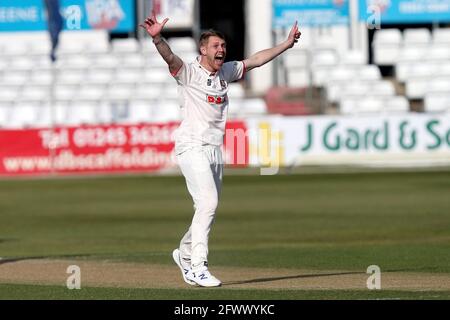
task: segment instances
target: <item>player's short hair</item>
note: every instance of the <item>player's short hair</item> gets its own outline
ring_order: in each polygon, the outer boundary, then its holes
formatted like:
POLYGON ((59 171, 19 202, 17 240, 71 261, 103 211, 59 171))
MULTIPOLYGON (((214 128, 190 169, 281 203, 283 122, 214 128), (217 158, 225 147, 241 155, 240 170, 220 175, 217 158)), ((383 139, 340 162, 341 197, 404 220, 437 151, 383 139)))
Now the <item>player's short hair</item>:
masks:
POLYGON ((201 34, 199 42, 199 46, 201 47, 206 45, 207 44, 210 37, 215 36, 220 38, 225 41, 226 41, 224 34, 218 31, 211 29, 209 29, 201 34))

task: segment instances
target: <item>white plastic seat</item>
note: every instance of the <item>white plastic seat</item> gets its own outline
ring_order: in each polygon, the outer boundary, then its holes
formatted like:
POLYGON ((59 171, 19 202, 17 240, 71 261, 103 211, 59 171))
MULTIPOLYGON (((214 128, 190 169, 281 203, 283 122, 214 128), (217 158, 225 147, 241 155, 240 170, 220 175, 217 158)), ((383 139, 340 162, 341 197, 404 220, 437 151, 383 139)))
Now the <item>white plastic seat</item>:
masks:
POLYGON ((420 77, 415 78, 410 78, 406 83, 406 96, 411 99, 420 99, 424 98, 427 93, 444 93, 450 91, 450 78, 445 77, 443 78, 436 78, 420 77))
POLYGON ((430 81, 429 84, 427 92, 434 93, 445 93, 450 92, 450 78, 444 77, 446 78, 435 78, 430 81))
POLYGON ((237 83, 230 83, 228 86, 228 97, 231 99, 241 99, 245 97, 245 91, 241 84, 237 83))
POLYGON ((246 99, 242 100, 241 104, 241 108, 240 112, 242 112, 249 115, 263 115, 267 113, 267 106, 264 100, 259 98, 252 98, 250 99, 246 99))
POLYGON ((335 51, 329 50, 316 50, 318 51, 313 51, 311 55, 311 67, 313 68, 319 66, 333 66, 338 64, 338 57, 335 51))
POLYGON ((142 53, 147 57, 153 55, 157 55, 159 54, 154 44, 151 39, 147 38, 142 40, 141 39, 140 44, 142 53))
POLYGON ((108 42, 98 42, 94 41, 86 44, 84 49, 84 53, 90 56, 102 55, 106 55, 110 51, 110 47, 108 42))
POLYGON ((178 97, 179 99, 178 92, 178 87, 175 85, 167 85, 164 87, 163 96, 163 101, 178 102, 178 97))
POLYGON ((374 43, 378 43, 377 44, 381 43, 386 44, 386 43, 393 44, 401 44, 402 42, 402 34, 400 30, 398 29, 380 29, 375 32, 374 37, 374 43))
POLYGON ((450 92, 446 92, 448 93, 429 93, 425 95, 424 102, 424 112, 437 113, 449 111, 450 111, 450 92))
POLYGON ((98 123, 97 114, 97 108, 98 104, 90 102, 78 102, 73 104, 68 108, 65 123, 65 124, 70 125, 81 125, 96 124, 98 123))
POLYGON ((20 71, 22 72, 16 71, 7 71, 3 73, 2 82, 2 83, 7 85, 10 86, 19 86, 27 84, 29 81, 29 73, 26 71, 20 71))
POLYGON ((386 100, 386 104, 385 111, 389 113, 406 113, 410 111, 410 107, 409 102, 407 98, 403 96, 393 96, 395 97, 390 97, 386 100))
POLYGON ((33 72, 47 71, 51 71, 54 68, 56 68, 53 64, 51 60, 49 55, 45 55, 43 56, 38 56, 34 58, 33 59, 34 65, 33 72))
POLYGON ((126 116, 120 120, 120 122, 133 124, 144 123, 151 121, 153 114, 153 110, 152 105, 147 101, 143 101, 137 100, 139 101, 131 101, 128 108, 128 112, 126 116))
POLYGON ((99 85, 106 85, 113 81, 113 77, 114 75, 113 71, 109 70, 103 70, 101 69, 97 70, 93 69, 95 70, 90 70, 87 74, 84 80, 85 85, 86 84, 99 85))
POLYGON ((23 89, 20 93, 19 100, 22 101, 33 102, 38 104, 43 102, 48 99, 49 95, 49 88, 47 87, 25 86, 23 89))
POLYGON ((19 128, 32 127, 36 123, 38 116, 38 106, 33 103, 17 103, 12 109, 8 122, 7 126, 11 128, 19 128))
POLYGON ((80 69, 87 69, 91 67, 92 65, 92 61, 86 56, 81 55, 79 56, 70 56, 63 60, 64 64, 61 68, 80 69))
MULTIPOLYGON (((9 68, 9 59, 4 58, 0 60, 0 77, 3 70, 5 70, 9 68)), ((0 54, 1 56, 1 52, 0 50, 0 54)), ((1 51, 1 47, 0 49, 1 51)))
POLYGON ((51 43, 49 38, 47 41, 40 42, 36 43, 31 43, 29 47, 30 52, 29 50, 30 55, 37 56, 50 55, 51 49, 51 43))
POLYGON ((53 125, 64 125, 65 123, 66 116, 70 107, 71 106, 67 103, 56 102, 51 104, 47 103, 40 107, 39 114, 38 118, 35 123, 36 127, 50 127, 53 125))
POLYGON ((374 35, 373 47, 374 51, 374 60, 375 64, 384 66, 387 65, 393 65, 398 59, 401 47, 402 41, 402 35, 399 29, 382 29, 376 31, 374 35))
POLYGON ((155 55, 147 55, 145 60, 146 66, 147 68, 156 69, 163 69, 167 71, 168 70, 168 66, 167 64, 162 58, 159 54, 155 55))
POLYGON ((58 74, 57 81, 58 84, 67 85, 78 85, 84 83, 85 79, 85 72, 81 70, 62 70, 64 69, 60 70, 58 74))
POLYGON ((406 81, 411 73, 412 68, 414 67, 415 63, 410 61, 400 61, 396 63, 395 68, 395 77, 398 81, 402 83, 406 81))
POLYGON ((354 81, 349 83, 343 82, 339 82, 331 84, 327 87, 327 101, 334 103, 338 102, 342 99, 346 99, 346 97, 362 96, 366 95, 369 89, 368 82, 354 81))
POLYGON ((340 64, 345 65, 363 65, 367 63, 367 59, 362 51, 347 51, 340 59, 340 64))
POLYGON ((29 54, 29 44, 25 42, 17 41, 10 41, 7 45, 3 47, 3 52, 2 54, 6 56, 10 56, 14 57, 25 56, 29 54))
MULTIPOLYGON (((302 69, 297 68, 293 69, 288 69, 287 72, 287 85, 290 87, 305 87, 309 86, 311 82, 310 78, 310 74, 308 69, 302 69)), ((322 85, 323 81, 319 83, 322 85)))
POLYGON ((106 98, 111 101, 127 101, 133 98, 133 95, 134 87, 129 85, 111 85, 107 90, 106 94, 106 98))
POLYGON ((384 100, 378 97, 372 97, 371 96, 362 98, 361 99, 357 108, 356 113, 377 113, 382 112, 385 106, 384 104, 384 100))
POLYGON ((97 105, 97 122, 100 124, 110 124, 116 122, 115 107, 118 104, 113 102, 108 101, 104 101, 97 105))
POLYGON ((426 55, 426 59, 430 61, 435 61, 433 60, 442 61, 450 61, 450 43, 446 44, 440 44, 431 46, 428 50, 426 55))
POLYGON ((179 51, 192 52, 197 52, 198 50, 198 44, 197 40, 191 37, 173 37, 168 40, 168 41, 171 47, 172 47, 179 51))
POLYGON ((32 58, 28 56, 24 57, 21 57, 15 58, 10 61, 9 69, 14 72, 17 71, 21 72, 22 71, 31 71, 34 67, 34 62, 32 58))
POLYGON ((377 81, 371 84, 369 91, 371 95, 387 97, 390 96, 394 96, 396 92, 395 93, 395 88, 392 82, 388 81, 382 81, 377 81))
POLYGON ((55 86, 53 94, 54 96, 53 98, 57 101, 70 101, 75 98, 75 97, 77 93, 77 86, 73 85, 67 85, 59 84, 55 86))
MULTIPOLYGON (((193 52, 181 52, 179 55, 180 59, 186 63, 190 63, 194 61, 198 56, 198 54, 193 52)), ((167 67, 167 66, 168 65, 164 66, 167 67)))
POLYGON ((403 32, 403 44, 406 45, 426 45, 430 43, 431 41, 431 33, 428 29, 424 28, 419 28, 417 29, 405 29, 403 32))
POLYGON ((345 98, 347 99, 343 99, 340 103, 339 108, 341 114, 352 114, 357 112, 357 108, 359 101, 358 99, 354 98, 345 98))
POLYGON ((6 104, 0 103, 0 127, 4 127, 7 126, 9 119, 10 113, 12 108, 10 104, 6 104))
POLYGON ((134 94, 134 98, 137 100, 156 100, 160 98, 163 92, 163 87, 159 85, 143 83, 138 85, 134 94))
POLYGON ((140 69, 144 68, 145 64, 145 59, 143 55, 136 53, 132 53, 134 54, 130 54, 124 55, 121 61, 120 67, 123 68, 127 68, 140 69))
POLYGON ((436 44, 450 44, 450 28, 446 27, 448 28, 437 28, 432 31, 432 35, 433 43, 436 44))
POLYGON ((100 85, 95 86, 89 85, 82 85, 79 89, 75 97, 74 96, 74 100, 83 101, 87 101, 91 102, 93 101, 97 102, 103 99, 105 92, 105 87, 100 85))
POLYGON ((429 84, 427 83, 431 80, 429 78, 419 77, 417 78, 409 78, 405 83, 405 92, 406 96, 410 99, 422 99, 427 91, 428 86, 429 84))
POLYGON ((153 122, 158 122, 179 121, 181 118, 181 111, 180 107, 178 103, 173 101, 163 101, 158 104, 153 106, 153 114, 151 120, 153 122))
POLYGON ((168 83, 172 83, 174 81, 171 76, 168 69, 150 68, 152 69, 146 69, 144 72, 142 80, 145 82, 150 83, 160 84, 163 85, 168 83))
POLYGON ((92 64, 92 65, 94 69, 114 69, 118 67, 119 65, 119 60, 116 56, 110 55, 96 55, 92 64))
POLYGON ((349 81, 355 78, 355 70, 351 68, 340 66, 334 68, 330 71, 329 76, 327 80, 327 83, 332 83, 336 81, 349 81))
POLYGON ((357 72, 358 79, 367 81, 370 80, 380 80, 381 78, 381 73, 379 69, 376 65, 364 65, 359 68, 358 73, 357 72))
POLYGON ((117 84, 121 83, 124 84, 134 84, 139 82, 142 78, 142 74, 141 70, 137 69, 117 69, 112 81, 117 84))
POLYGON ((63 47, 72 43, 77 43, 82 44, 85 48, 90 44, 94 43, 98 46, 102 45, 103 46, 107 46, 109 42, 108 30, 104 29, 92 29, 90 30, 64 30, 60 33, 59 38, 59 46, 63 47))
POLYGON ((307 50, 301 49, 294 49, 295 47, 285 53, 284 60, 284 65, 289 71, 293 68, 304 68, 309 66, 309 54, 307 50))
POLYGON ((50 86, 53 82, 54 77, 52 72, 50 71, 34 71, 29 78, 30 83, 28 84, 35 86, 50 86))
POLYGON ((123 54, 139 52, 140 50, 140 45, 136 38, 133 38, 129 37, 131 38, 117 39, 112 40, 111 44, 112 50, 114 53, 123 54))
POLYGON ((440 62, 439 64, 439 68, 436 68, 434 75, 438 77, 446 77, 450 78, 450 60, 446 62, 440 62))
MULTIPOLYGON (((322 87, 326 85, 329 80, 330 75, 333 70, 337 68, 337 67, 333 65, 334 66, 320 66, 313 68, 312 68, 310 72, 313 85, 317 87, 322 87)), ((288 83, 289 81, 289 75, 290 71, 288 71, 288 83)))
POLYGON ((411 45, 413 46, 403 47, 398 57, 397 61, 412 61, 417 62, 422 61, 426 59, 427 53, 427 49, 425 48, 418 47, 415 45, 411 45))
POLYGON ((66 41, 62 40, 58 45, 57 50, 56 52, 58 57, 71 56, 76 56, 81 54, 85 51, 86 45, 84 42, 74 41, 66 41))
POLYGON ((197 43, 192 37, 178 37, 176 38, 169 38, 168 42, 174 52, 192 52, 196 53, 198 52, 197 43))
POLYGON ((412 62, 407 62, 403 63, 399 63, 396 67, 396 77, 400 82, 404 82, 412 78, 428 77, 430 78, 438 72, 440 65, 436 63, 430 62, 424 62, 419 64, 412 62))

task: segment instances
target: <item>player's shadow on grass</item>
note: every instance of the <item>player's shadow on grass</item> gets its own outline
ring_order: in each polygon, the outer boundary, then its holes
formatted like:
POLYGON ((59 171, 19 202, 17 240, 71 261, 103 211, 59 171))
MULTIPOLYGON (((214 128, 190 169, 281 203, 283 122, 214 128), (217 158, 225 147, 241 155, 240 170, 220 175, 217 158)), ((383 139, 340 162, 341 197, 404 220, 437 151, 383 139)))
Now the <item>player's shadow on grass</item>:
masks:
MULTIPOLYGON (((257 283, 271 282, 283 280, 298 279, 314 278, 325 277, 337 276, 348 275, 367 275, 367 272, 357 271, 351 271, 347 272, 323 273, 311 274, 307 274, 284 276, 274 277, 258 278, 246 280, 225 282, 222 283, 223 286, 232 285, 246 284, 257 283)), ((421 268, 414 268, 392 269, 388 269, 383 272, 418 272, 431 269, 428 267, 423 267, 421 268)))
POLYGON ((236 281, 224 282, 223 281, 222 286, 233 285, 245 284, 256 283, 271 282, 275 281, 295 279, 310 278, 326 277, 333 276, 349 275, 362 274, 366 274, 365 272, 355 271, 353 272, 346 272, 332 273, 310 274, 295 275, 287 276, 274 277, 260 278, 246 280, 236 281))

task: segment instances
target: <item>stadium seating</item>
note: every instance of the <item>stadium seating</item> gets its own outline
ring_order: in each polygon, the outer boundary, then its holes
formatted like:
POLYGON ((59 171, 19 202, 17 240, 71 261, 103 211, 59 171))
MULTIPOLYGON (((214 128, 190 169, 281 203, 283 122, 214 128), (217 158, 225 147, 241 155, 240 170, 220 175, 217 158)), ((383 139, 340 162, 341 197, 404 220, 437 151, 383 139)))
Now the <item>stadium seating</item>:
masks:
MULTIPOLYGON (((0 33, 0 126, 22 127, 37 125, 42 126, 54 122, 61 125, 68 125, 96 123, 127 123, 151 121, 168 121, 182 118, 177 102, 178 94, 174 79, 170 75, 166 64, 149 38, 139 41, 133 38, 109 40, 108 34, 101 30, 87 31, 65 31, 61 33, 57 62, 53 65, 49 58, 50 42, 47 32, 23 33, 0 33), (51 109, 59 111, 51 117, 51 109)), ((373 45, 375 64, 369 65, 365 54, 359 51, 351 51, 333 45, 333 34, 317 37, 305 31, 304 39, 305 45, 291 49, 275 64, 282 67, 279 72, 287 86, 292 88, 313 86, 320 91, 328 105, 333 104, 344 114, 375 112, 408 112, 410 105, 408 99, 423 101, 423 111, 428 112, 444 112, 449 109, 450 77, 450 28, 430 29, 418 28, 401 31, 397 29, 382 29, 375 32, 373 45), (378 66, 394 66, 394 78, 383 78, 378 66)), ((242 85, 238 83, 229 85, 230 108, 229 113, 231 118, 267 114, 267 107, 263 99, 249 95, 242 85)), ((196 41, 188 37, 168 39, 172 48, 186 61, 192 61, 199 54, 196 41)))
POLYGON ((450 95, 449 91, 444 93, 429 93, 425 94, 424 103, 424 108, 426 112, 433 113, 450 112, 450 95))

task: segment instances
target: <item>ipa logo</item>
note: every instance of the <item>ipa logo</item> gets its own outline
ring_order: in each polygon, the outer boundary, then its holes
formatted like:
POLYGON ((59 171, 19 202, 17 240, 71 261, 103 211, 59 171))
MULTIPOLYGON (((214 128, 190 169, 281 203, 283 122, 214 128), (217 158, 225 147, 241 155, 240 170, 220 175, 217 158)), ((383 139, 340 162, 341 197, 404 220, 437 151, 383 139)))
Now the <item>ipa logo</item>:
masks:
POLYGON ((81 289, 81 270, 79 266, 76 265, 72 265, 67 268, 66 273, 71 274, 67 279, 66 285, 69 290, 77 289, 77 290, 81 289))
POLYGON ((381 270, 379 266, 375 265, 372 265, 367 268, 367 274, 371 274, 367 280, 366 285, 367 283, 367 288, 370 290, 380 290, 381 288, 381 270))

